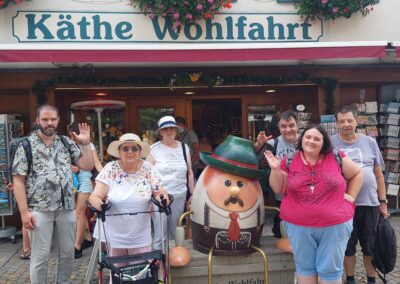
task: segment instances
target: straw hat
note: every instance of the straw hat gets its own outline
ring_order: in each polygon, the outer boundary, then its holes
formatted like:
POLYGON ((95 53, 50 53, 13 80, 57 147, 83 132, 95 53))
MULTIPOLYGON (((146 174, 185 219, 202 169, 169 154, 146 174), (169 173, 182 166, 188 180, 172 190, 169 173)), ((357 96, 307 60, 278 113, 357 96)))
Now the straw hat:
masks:
POLYGON ((161 118, 160 119, 158 122, 158 128, 155 133, 157 137, 158 135, 159 137, 160 130, 164 128, 175 127, 177 130, 178 135, 183 132, 183 129, 179 126, 177 125, 174 117, 172 116, 165 116, 161 118))
POLYGON ((119 139, 110 143, 107 149, 107 153, 117 158, 120 158, 119 152, 119 148, 122 144, 130 142, 133 142, 141 147, 141 152, 139 157, 144 158, 149 154, 150 150, 148 143, 141 141, 140 137, 138 135, 131 133, 127 133, 122 135, 119 139))

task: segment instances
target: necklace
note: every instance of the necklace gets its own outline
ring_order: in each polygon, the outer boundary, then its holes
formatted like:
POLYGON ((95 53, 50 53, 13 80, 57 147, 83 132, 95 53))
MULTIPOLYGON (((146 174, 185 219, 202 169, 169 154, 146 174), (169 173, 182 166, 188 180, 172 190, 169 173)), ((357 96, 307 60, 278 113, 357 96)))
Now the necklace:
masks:
POLYGON ((303 152, 301 152, 301 155, 302 157, 306 162, 308 166, 311 170, 310 179, 310 187, 311 193, 313 193, 315 186, 315 169, 319 161, 319 158, 318 160, 315 164, 311 164, 311 162, 307 160, 303 152))

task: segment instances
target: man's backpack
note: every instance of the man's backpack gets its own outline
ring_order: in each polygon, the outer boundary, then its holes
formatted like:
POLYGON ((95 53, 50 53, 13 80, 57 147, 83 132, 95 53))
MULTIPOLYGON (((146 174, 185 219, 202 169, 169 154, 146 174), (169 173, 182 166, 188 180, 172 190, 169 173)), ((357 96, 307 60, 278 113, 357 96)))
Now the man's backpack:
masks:
MULTIPOLYGON (((28 175, 33 172, 32 154, 32 150, 30 142, 28 138, 28 136, 25 136, 21 137, 15 138, 10 141, 9 150, 9 157, 8 174, 9 182, 12 182, 12 169, 15 157, 16 152, 20 144, 21 144, 23 148, 26 155, 26 158, 28 166, 28 170, 27 175, 28 175)), ((64 135, 59 135, 61 141, 67 149, 71 157, 72 157, 72 151, 71 146, 64 135)))
POLYGON ((382 283, 387 283, 386 274, 390 273, 394 268, 396 263, 397 247, 397 241, 395 232, 389 221, 384 219, 383 216, 380 216, 378 221, 373 258, 372 262, 376 270, 379 277, 384 282, 382 283))

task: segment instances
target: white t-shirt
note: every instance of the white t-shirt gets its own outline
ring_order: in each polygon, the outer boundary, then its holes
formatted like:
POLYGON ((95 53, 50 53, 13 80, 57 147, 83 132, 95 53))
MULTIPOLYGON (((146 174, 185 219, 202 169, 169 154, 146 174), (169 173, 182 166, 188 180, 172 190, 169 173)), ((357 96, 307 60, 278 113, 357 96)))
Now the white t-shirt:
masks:
MULTIPOLYGON (((151 146, 150 154, 151 154, 155 161, 155 167, 161 176, 163 187, 171 194, 176 194, 185 193, 187 190, 186 183, 187 185, 186 177, 187 169, 187 165, 184 159, 182 146, 181 142, 178 142, 178 147, 175 148, 169 147, 165 145, 159 141, 151 146)), ((189 147, 185 144, 187 159, 190 159, 190 152, 189 147)))
MULTIPOLYGON (((96 178, 96 182, 102 182, 108 185, 109 189, 107 197, 112 206, 106 213, 106 219, 104 224, 105 238, 103 228, 101 226, 101 240, 106 241, 114 248, 137 248, 151 245, 152 240, 151 235, 151 218, 150 213, 143 213, 135 215, 129 215, 107 216, 111 214, 144 212, 149 211, 151 207, 149 200, 154 190, 158 190, 161 185, 161 179, 160 175, 151 163, 145 161, 138 172, 131 174, 124 172, 119 165, 118 161, 113 161, 108 163, 100 172, 96 178)), ((94 237, 99 239, 97 224, 94 233, 94 237)))

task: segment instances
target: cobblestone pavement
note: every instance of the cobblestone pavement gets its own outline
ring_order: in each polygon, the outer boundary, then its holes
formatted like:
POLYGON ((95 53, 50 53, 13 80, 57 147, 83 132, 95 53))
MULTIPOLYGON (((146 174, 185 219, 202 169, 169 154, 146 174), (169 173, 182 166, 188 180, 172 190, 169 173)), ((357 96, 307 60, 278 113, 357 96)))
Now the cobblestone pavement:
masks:
MULTIPOLYGON (((14 245, 8 238, 2 238, 0 241, 0 284, 29 283, 29 260, 22 260, 19 256, 21 249, 21 240, 19 237, 14 245)), ((74 267, 74 271, 71 277, 71 284, 83 283, 89 263, 92 248, 88 248, 83 251, 83 257, 75 261, 74 267)), ((400 284, 400 215, 390 217, 391 222, 397 233, 398 248, 397 253, 398 263, 393 271, 387 277, 388 283, 393 284, 400 284)), ((362 261, 362 256, 359 251, 357 255, 356 278, 359 284, 367 282, 362 261)), ((53 254, 50 260, 49 265, 49 283, 54 283, 56 267, 56 259, 53 254)), ((92 283, 98 283, 97 272, 94 276, 92 283)), ((108 283, 107 277, 107 273, 105 270, 103 283, 108 283)), ((267 224, 265 232, 270 232, 269 224, 267 224)), ((376 283, 382 283, 379 279, 376 283)), ((280 284, 278 283, 269 283, 272 284, 280 284)))

